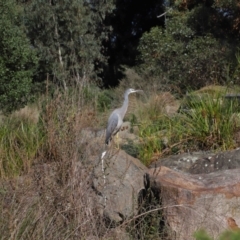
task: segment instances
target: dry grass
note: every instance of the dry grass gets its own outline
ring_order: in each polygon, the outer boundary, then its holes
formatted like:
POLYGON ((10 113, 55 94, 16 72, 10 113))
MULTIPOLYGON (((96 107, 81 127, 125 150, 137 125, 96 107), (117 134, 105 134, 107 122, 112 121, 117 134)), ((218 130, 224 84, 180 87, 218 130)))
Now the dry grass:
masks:
POLYGON ((40 107, 36 105, 38 104, 33 104, 35 105, 25 106, 26 107, 19 109, 21 110, 16 111, 13 113, 12 113, 10 117, 15 118, 20 118, 20 119, 29 121, 35 124, 37 124, 39 119, 40 113, 39 108, 40 107))
POLYGON ((134 69, 126 68, 125 71, 125 78, 121 80, 121 81, 117 89, 118 90, 122 92, 126 89, 129 88, 141 89, 145 91, 144 92, 151 95, 152 93, 156 92, 160 92, 172 90, 179 91, 179 89, 177 89, 177 86, 167 85, 162 83, 162 81, 161 77, 154 77, 140 76, 134 69))
MULTIPOLYGON (((90 239, 89 237, 93 236, 97 239, 107 239, 103 237, 108 235, 109 239, 114 235, 106 226, 102 218, 99 213, 98 208, 91 184, 92 178, 91 172, 93 167, 90 163, 86 164, 88 159, 93 152, 90 145, 84 141, 86 136, 83 132, 84 129, 90 129, 98 125, 98 121, 93 102, 83 106, 80 94, 71 95, 58 93, 54 98, 45 102, 40 118, 39 127, 45 134, 44 141, 34 158, 28 171, 21 176, 10 178, 10 177, 0 180, 0 225, 1 239, 90 239)), ((95 152, 101 151, 100 144, 95 145, 95 152)), ((25 115, 26 109, 16 113, 17 117, 21 114, 25 115)))
POLYGON ((174 115, 178 111, 180 104, 181 103, 177 100, 175 98, 170 92, 156 92, 149 96, 147 103, 143 104, 142 105, 142 106, 138 108, 140 109, 139 113, 141 117, 142 120, 144 116, 149 118, 150 119, 147 119, 152 121, 157 120, 160 116, 164 115, 169 116, 174 115))
POLYGON ((98 213, 94 201, 94 196, 91 190, 90 181, 90 177, 87 171, 79 164, 70 160, 68 169, 63 169, 63 165, 58 163, 52 163, 38 164, 33 167, 31 173, 21 178, 13 180, 9 186, 7 183, 2 183, 1 200, 1 235, 2 239, 83 239, 91 235, 99 236, 104 235, 104 226, 98 213), (66 171, 68 171, 69 175, 65 175, 66 171))
POLYGON ((198 93, 202 94, 200 93, 207 93, 214 96, 216 95, 230 93, 235 93, 239 92, 239 86, 230 86, 230 87, 218 85, 210 85, 203 87, 200 89, 194 92, 197 94, 198 93))

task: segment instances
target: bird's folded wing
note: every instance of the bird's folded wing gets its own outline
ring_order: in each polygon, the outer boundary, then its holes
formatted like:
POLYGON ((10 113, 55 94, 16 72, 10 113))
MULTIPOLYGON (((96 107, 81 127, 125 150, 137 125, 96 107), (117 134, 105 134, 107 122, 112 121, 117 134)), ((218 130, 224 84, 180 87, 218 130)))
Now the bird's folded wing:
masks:
POLYGON ((110 119, 109 117, 108 124, 106 134, 106 141, 104 142, 109 143, 107 142, 111 141, 112 134, 113 135, 117 133, 119 129, 118 128, 118 115, 116 114, 112 114, 114 115, 111 115, 110 119))

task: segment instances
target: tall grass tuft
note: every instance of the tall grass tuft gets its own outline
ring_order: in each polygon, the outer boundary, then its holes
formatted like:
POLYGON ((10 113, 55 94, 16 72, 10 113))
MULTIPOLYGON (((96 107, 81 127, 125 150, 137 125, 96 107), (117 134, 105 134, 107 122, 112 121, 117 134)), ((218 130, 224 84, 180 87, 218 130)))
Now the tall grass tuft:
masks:
POLYGON ((224 98, 223 95, 217 95, 215 98, 208 94, 206 96, 202 97, 197 101, 190 101, 188 104, 189 112, 182 116, 185 123, 186 129, 190 138, 191 136, 191 141, 195 142, 200 149, 226 150, 234 147, 233 135, 234 127, 235 129, 234 123, 232 120, 233 115, 236 110, 237 104, 236 100, 231 101, 224 98))
POLYGON ((44 134, 41 130, 37 124, 24 118, 14 116, 9 118, 4 119, 2 123, 0 123, 0 178, 6 178, 19 175, 19 174, 28 172, 33 162, 36 157, 36 155, 44 140, 44 134))
POLYGON ((208 150, 225 150, 234 148, 236 145, 232 134, 239 128, 239 126, 235 112, 239 111, 237 99, 231 100, 224 98, 225 94, 221 92, 215 95, 207 93, 199 95, 192 95, 184 101, 184 108, 180 108, 180 112, 171 115, 165 111, 166 107, 163 100, 159 101, 156 97, 155 102, 151 103, 150 107, 142 107, 139 111, 138 115, 141 120, 138 124, 139 126, 139 134, 141 143, 139 145, 139 158, 147 165, 158 158, 163 155, 189 151, 208 150))

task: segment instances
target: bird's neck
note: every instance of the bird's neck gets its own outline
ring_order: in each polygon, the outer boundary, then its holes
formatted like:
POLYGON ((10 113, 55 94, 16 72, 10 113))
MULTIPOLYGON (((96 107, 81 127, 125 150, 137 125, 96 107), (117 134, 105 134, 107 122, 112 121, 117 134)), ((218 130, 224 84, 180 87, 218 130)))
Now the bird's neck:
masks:
POLYGON ((127 111, 129 99, 128 100, 128 96, 129 95, 125 96, 123 104, 121 108, 121 112, 120 110, 122 117, 123 118, 124 117, 127 111))

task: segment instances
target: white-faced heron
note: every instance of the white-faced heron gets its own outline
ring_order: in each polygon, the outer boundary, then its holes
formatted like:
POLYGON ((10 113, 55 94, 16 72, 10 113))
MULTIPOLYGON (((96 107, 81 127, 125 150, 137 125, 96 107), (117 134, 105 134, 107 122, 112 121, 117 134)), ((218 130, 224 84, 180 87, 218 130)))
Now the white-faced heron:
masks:
POLYGON ((127 111, 128 105, 128 96, 130 93, 139 92, 144 92, 141 90, 137 90, 130 88, 128 89, 127 89, 124 95, 124 101, 122 107, 115 109, 111 114, 108 120, 105 143, 108 144, 109 144, 113 136, 118 133, 119 129, 120 130, 123 123, 123 119, 127 111))

